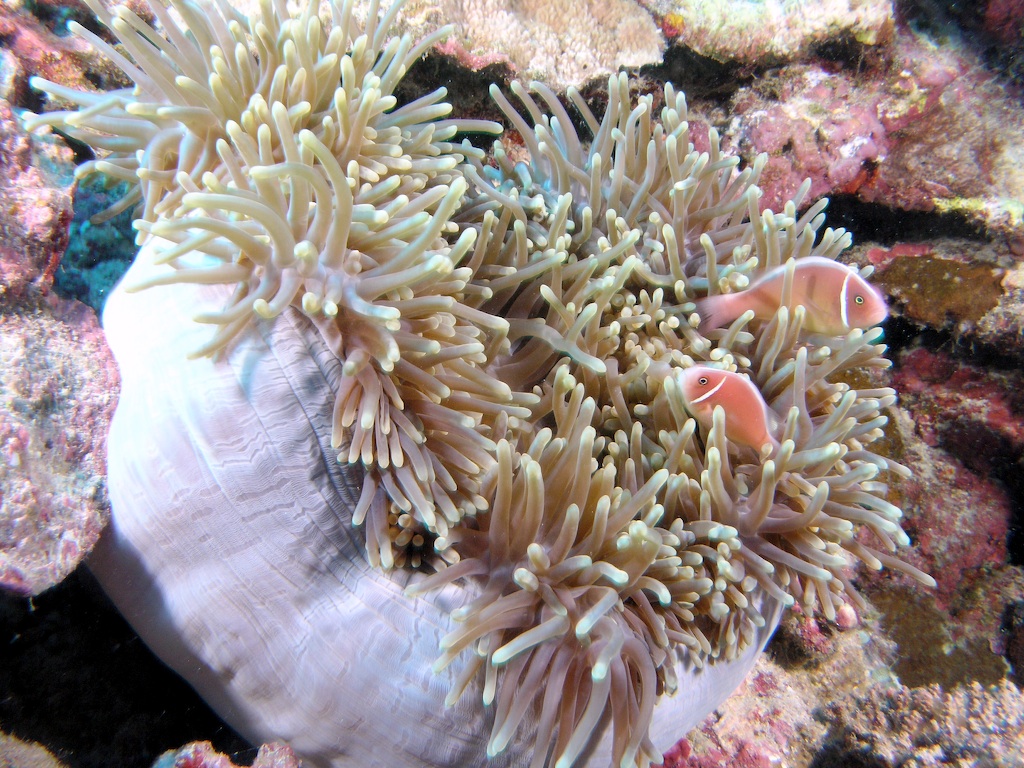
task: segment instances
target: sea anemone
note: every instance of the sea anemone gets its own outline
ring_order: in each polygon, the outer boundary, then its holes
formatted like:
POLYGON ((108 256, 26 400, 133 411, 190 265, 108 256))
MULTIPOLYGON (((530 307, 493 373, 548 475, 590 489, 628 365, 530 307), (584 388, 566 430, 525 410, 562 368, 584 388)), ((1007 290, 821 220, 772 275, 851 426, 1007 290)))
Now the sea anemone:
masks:
POLYGON ((876 328, 855 328, 841 337, 809 332, 793 283, 794 265, 807 257, 835 260, 851 241, 843 230, 824 229, 823 200, 798 215, 806 185, 781 213, 758 210, 760 159, 742 171, 711 130, 707 153, 690 141, 685 98, 666 84, 660 115, 650 94, 633 101, 627 75, 612 76, 601 120, 572 88, 565 104, 544 84, 511 85, 525 116, 494 86, 490 92, 508 123, 523 139, 530 161, 514 163, 499 139, 490 155, 454 138, 461 133, 499 131, 493 122, 450 119, 444 88, 400 106, 393 92, 408 68, 446 33, 387 39, 398 4, 383 13, 372 3, 365 29, 357 31, 351 2, 334 2, 329 30, 311 2, 292 17, 281 2, 262 1, 260 18, 246 19, 218 0, 203 6, 172 0, 188 31, 158 2, 151 3, 166 38, 123 7, 108 13, 96 0, 87 1, 132 59, 77 26, 136 82, 136 89, 87 95, 36 79, 33 85, 78 109, 28 117, 30 128, 49 124, 104 154, 79 168, 136 184, 119 208, 138 204, 139 241, 157 245, 156 271, 129 291, 184 284, 230 286, 226 307, 196 317, 216 330, 194 354, 230 360, 239 341, 298 313, 338 361, 331 442, 341 464, 359 473, 361 489, 351 511, 370 563, 408 578, 407 600, 463 584, 473 597, 451 615, 457 625, 441 642, 436 669, 461 666, 446 702, 453 704, 472 687, 494 713, 487 754, 505 751, 525 721, 537 724, 531 766, 570 766, 610 727, 613 763, 645 766, 661 758, 647 733, 657 701, 679 689, 679 671, 733 660, 756 644, 780 604, 833 618, 844 601, 862 602, 848 577, 851 558, 932 580, 891 554, 907 541, 883 479, 908 470, 868 448, 879 437, 896 394, 889 388, 854 388, 854 373, 888 367, 876 328), (682 390, 681 373, 697 364, 746 375, 776 422, 772 441, 760 447, 728 439, 728 402, 698 423, 682 390), (769 320, 745 312, 725 329, 702 328, 696 308, 705 297, 736 292, 778 267, 788 270, 783 302, 769 320), (569 109, 589 136, 578 136, 569 109))

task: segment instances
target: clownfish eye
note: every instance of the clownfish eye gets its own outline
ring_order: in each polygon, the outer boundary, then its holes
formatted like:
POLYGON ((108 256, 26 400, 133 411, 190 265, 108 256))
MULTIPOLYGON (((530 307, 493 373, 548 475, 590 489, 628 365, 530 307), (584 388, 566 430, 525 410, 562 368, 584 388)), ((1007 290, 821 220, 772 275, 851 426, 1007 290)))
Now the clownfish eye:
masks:
POLYGON ((859 295, 858 295, 854 298, 854 302, 859 305, 863 305, 865 301, 864 297, 859 295))
POLYGON ((710 380, 706 377, 701 376, 698 380, 698 384, 701 386, 706 386, 710 380))

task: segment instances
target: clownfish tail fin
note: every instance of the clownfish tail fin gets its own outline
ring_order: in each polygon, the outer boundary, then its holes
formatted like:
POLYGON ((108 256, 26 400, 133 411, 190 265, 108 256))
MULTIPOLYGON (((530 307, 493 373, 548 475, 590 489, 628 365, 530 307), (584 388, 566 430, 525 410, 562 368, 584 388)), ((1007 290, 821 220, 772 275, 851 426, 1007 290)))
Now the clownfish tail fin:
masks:
POLYGON ((741 304, 734 299, 735 294, 718 294, 703 298, 696 301, 696 311, 700 318, 698 330, 701 334, 714 329, 726 327, 740 316, 744 309, 741 304))

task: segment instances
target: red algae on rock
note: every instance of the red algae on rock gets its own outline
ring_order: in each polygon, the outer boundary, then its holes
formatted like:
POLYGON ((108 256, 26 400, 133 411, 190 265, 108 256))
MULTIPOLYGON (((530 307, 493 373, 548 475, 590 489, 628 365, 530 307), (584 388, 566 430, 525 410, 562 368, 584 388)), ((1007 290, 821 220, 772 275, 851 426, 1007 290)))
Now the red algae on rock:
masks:
POLYGON ((999 647, 1005 608, 1024 596, 1024 571, 1009 562, 1008 539, 1014 512, 1014 495, 1020 493, 1016 470, 1024 454, 1024 414, 1020 373, 994 371, 971 365, 940 352, 916 348, 900 356, 893 383, 901 392, 901 405, 893 425, 901 441, 901 461, 915 468, 915 475, 895 488, 908 519, 907 531, 916 544, 908 558, 918 567, 934 574, 937 582, 934 598, 917 607, 928 615, 909 616, 908 598, 898 579, 865 570, 858 576, 873 603, 887 616, 882 621, 901 642, 901 674, 925 683, 979 680, 993 682, 1006 673, 999 647))
POLYGON ((916 349, 902 357, 896 379, 906 405, 913 413, 917 431, 929 445, 939 445, 980 475, 998 475, 1004 464, 1013 464, 1024 457, 1024 378, 1019 371, 998 372, 960 361, 945 353, 916 349))

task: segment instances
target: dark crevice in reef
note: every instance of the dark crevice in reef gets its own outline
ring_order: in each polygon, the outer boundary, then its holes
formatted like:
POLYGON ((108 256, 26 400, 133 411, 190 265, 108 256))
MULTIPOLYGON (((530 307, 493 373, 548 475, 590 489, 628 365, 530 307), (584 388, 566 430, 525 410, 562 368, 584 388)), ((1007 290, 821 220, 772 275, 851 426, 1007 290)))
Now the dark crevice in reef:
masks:
POLYGON ((753 81, 761 70, 731 62, 724 63, 697 53, 683 46, 672 46, 666 53, 663 63, 642 67, 639 75, 663 82, 671 82, 676 89, 686 94, 688 101, 711 100, 726 104, 736 91, 753 81))
MULTIPOLYGON (((840 744, 830 743, 825 746, 816 753, 809 768, 892 768, 892 763, 874 754, 869 748, 861 746, 849 747, 840 744)), ((844 742, 843 734, 832 733, 829 737, 830 742, 833 738, 844 742)))
POLYGON ((917 347, 924 347, 932 351, 940 349, 947 350, 952 343, 950 333, 923 328, 901 316, 890 316, 883 325, 884 334, 883 339, 888 348, 887 355, 897 365, 901 353, 917 347))
POLYGON ((218 750, 231 754, 237 764, 250 764, 256 751, 222 722, 188 686, 156 658, 121 617, 86 570, 81 567, 59 585, 32 600, 0 592, 0 727, 23 740, 45 743, 68 768, 111 768, 111 756, 119 756, 118 768, 148 768, 162 752, 195 740, 211 740, 218 750))
POLYGON ((109 42, 113 40, 107 29, 100 23, 92 12, 82 2, 74 2, 66 4, 51 2, 41 2, 37 0, 25 0, 23 8, 41 22, 50 32, 59 37, 68 37, 72 35, 67 25, 73 21, 78 23, 92 32, 99 35, 109 42))
POLYGON ((55 274, 54 290, 61 298, 78 300, 90 306, 99 314, 112 288, 128 269, 136 253, 135 232, 132 226, 133 210, 125 211, 107 222, 93 226, 89 218, 103 211, 129 192, 128 184, 107 185, 96 176, 81 181, 74 194, 74 216, 70 226, 68 244, 55 274))
MULTIPOLYGON (((470 69, 451 56, 432 51, 412 66, 394 91, 400 106, 433 91, 442 86, 447 89, 446 101, 453 105, 449 117, 458 118, 486 119, 503 122, 503 116, 489 95, 489 86, 493 83, 500 85, 507 84, 512 78, 512 71, 506 63, 495 63, 477 70, 470 69)), ((485 135, 479 138, 469 137, 479 147, 490 148, 494 136, 485 135)))
POLYGON ((857 71, 864 60, 864 45, 859 42, 851 32, 821 41, 811 46, 810 52, 812 57, 820 60, 826 64, 845 71, 857 71))
MULTIPOLYGON (((1024 566, 1024 457, 1018 457, 1011 468, 1009 473, 1003 480, 1010 491, 1011 511, 1011 517, 1007 539, 1008 561, 1011 565, 1024 566)), ((1020 684, 1024 687, 1024 671, 1022 671, 1020 684)))
POLYGON ((919 347, 951 357, 958 361, 980 368, 999 373, 1013 374, 1022 370, 1022 361, 1019 353, 1008 353, 1005 348, 980 342, 971 336, 961 336, 948 329, 938 330, 918 324, 902 316, 893 315, 883 324, 884 336, 883 340, 888 346, 888 356, 898 364, 898 354, 919 347))
POLYGON ((912 211, 897 211, 890 207, 878 204, 865 203, 852 196, 836 196, 831 198, 827 211, 827 225, 833 228, 844 227, 855 235, 855 243, 871 241, 887 248, 899 242, 925 241, 944 238, 987 239, 979 226, 961 214, 912 211))
MULTIPOLYGON (((1011 511, 1007 539, 1008 561, 1011 565, 1024 566, 1024 454, 1014 454, 1008 451, 1000 451, 1000 459, 994 464, 992 474, 1007 488, 1011 511)), ((1024 679, 1024 671, 1021 678, 1024 679)))
POLYGON ((1018 687, 1024 688, 1024 600, 1020 600, 1006 606, 1002 619, 1000 630, 1003 636, 1005 647, 1005 657, 1011 666, 1010 678, 1016 683, 1018 687))
MULTIPOLYGON (((518 99, 510 92, 509 85, 516 75, 506 63, 496 63, 474 71, 453 57, 434 51, 426 55, 412 67, 395 92, 399 105, 412 101, 442 85, 448 89, 447 99, 452 105, 451 117, 495 120, 510 129, 508 121, 489 96, 489 87, 492 83, 500 87, 508 100, 525 114, 518 99)), ((630 86, 635 95, 650 92, 660 92, 666 82, 671 82, 677 90, 685 93, 689 102, 709 101, 726 105, 735 92, 755 79, 761 70, 732 63, 722 63, 682 47, 670 47, 662 63, 642 67, 631 73, 630 86)), ((597 117, 603 115, 607 102, 607 77, 599 77, 579 87, 581 95, 597 117)), ((567 100, 564 93, 558 93, 581 139, 590 139, 589 130, 577 111, 567 100)), ((475 146, 489 149, 493 140, 489 135, 467 136, 475 146)))
POLYGON ((768 644, 765 653, 772 661, 789 672, 818 668, 832 652, 832 638, 836 632, 835 626, 824 621, 816 621, 818 632, 816 642, 808 642, 802 627, 803 619, 798 619, 791 613, 787 613, 779 625, 768 644))

